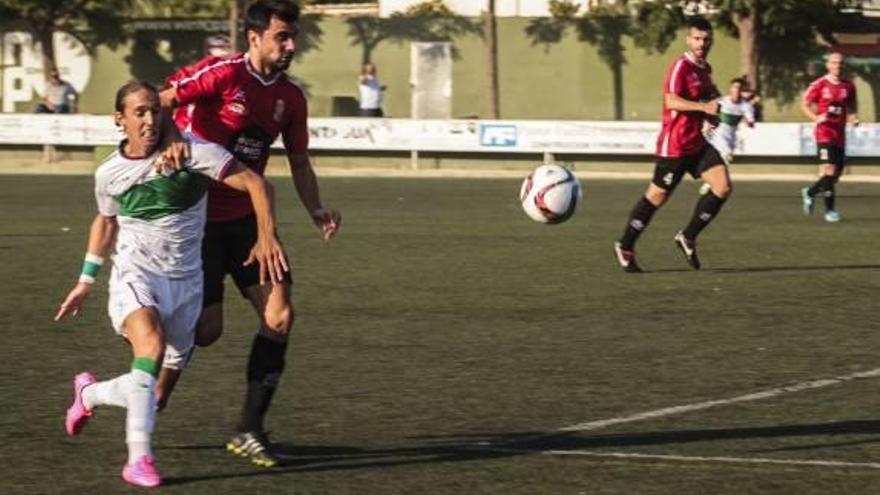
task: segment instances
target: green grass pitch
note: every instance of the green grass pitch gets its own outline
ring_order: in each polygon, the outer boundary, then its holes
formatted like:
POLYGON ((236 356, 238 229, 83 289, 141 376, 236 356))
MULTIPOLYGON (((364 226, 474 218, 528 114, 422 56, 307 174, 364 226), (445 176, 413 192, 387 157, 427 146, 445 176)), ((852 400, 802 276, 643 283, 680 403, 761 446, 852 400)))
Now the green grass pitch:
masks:
MULTIPOLYGON (((868 378, 707 409, 628 422, 584 432, 561 432, 564 427, 880 368, 877 302, 880 291, 880 184, 841 184, 839 205, 844 221, 834 226, 802 215, 794 183, 740 183, 721 215, 700 239, 704 271, 690 271, 672 244, 672 235, 688 219, 698 187, 686 181, 639 242, 640 261, 650 273, 626 275, 613 264, 611 246, 646 181, 585 181, 585 201, 571 222, 545 227, 527 220, 516 200, 517 180, 332 179, 322 180, 324 201, 344 212, 340 236, 324 245, 298 204, 289 181, 277 181, 281 233, 293 261, 297 317, 287 370, 269 418, 271 435, 286 456, 285 466, 264 471, 222 449, 240 409, 246 357, 257 322, 231 285, 227 287, 226 333, 215 346, 198 352, 167 410, 159 416, 154 440, 159 466, 168 484, 155 493, 354 494, 466 494, 875 493, 880 483, 880 379, 868 378), (795 461, 790 464, 748 463, 755 459, 795 461), (589 452, 593 455, 556 455, 549 451, 589 452)), ((63 434, 63 414, 71 398, 70 378, 86 368, 102 379, 124 372, 131 358, 126 344, 112 333, 106 313, 106 272, 81 316, 57 325, 50 317, 78 274, 93 208, 91 177, 4 177, 0 183, 0 251, 4 256, 0 357, 0 491, 4 494, 130 493, 118 475, 125 459, 123 410, 103 408, 78 439, 63 434)))

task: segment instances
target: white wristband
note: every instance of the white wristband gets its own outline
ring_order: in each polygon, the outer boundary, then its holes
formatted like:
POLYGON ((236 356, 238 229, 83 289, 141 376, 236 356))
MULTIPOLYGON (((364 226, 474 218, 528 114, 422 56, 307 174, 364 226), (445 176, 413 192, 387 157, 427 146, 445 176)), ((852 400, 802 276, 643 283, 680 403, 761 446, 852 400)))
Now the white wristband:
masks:
POLYGON ((91 276, 85 274, 81 274, 78 280, 80 283, 84 283, 92 285, 95 283, 95 278, 91 276))

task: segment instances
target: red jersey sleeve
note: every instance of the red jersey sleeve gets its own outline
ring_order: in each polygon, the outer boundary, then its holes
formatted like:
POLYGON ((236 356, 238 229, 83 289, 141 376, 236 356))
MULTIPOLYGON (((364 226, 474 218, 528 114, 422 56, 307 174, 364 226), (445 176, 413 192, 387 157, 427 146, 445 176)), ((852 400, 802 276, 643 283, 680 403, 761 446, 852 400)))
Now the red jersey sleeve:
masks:
POLYGON ((296 89, 299 93, 292 110, 290 119, 287 126, 282 131, 282 139, 285 148, 290 155, 308 153, 309 137, 307 119, 308 119, 307 100, 299 88, 296 89))
POLYGON ((230 61, 222 59, 212 64, 207 64, 195 71, 185 68, 180 71, 181 77, 170 82, 176 87, 176 94, 179 105, 184 106, 199 100, 218 96, 234 74, 230 61))
POLYGON ((820 99, 822 85, 820 80, 812 83, 805 92, 803 96, 803 100, 807 103, 818 103, 820 99))
POLYGON ((220 60, 219 57, 208 56, 190 65, 182 67, 167 78, 165 82, 165 88, 175 87, 180 80, 191 76, 201 69, 220 60))
POLYGON ((680 57, 670 68, 664 93, 668 94, 670 93, 682 96, 687 96, 686 89, 686 77, 688 70, 688 64, 684 58, 685 57, 680 57))

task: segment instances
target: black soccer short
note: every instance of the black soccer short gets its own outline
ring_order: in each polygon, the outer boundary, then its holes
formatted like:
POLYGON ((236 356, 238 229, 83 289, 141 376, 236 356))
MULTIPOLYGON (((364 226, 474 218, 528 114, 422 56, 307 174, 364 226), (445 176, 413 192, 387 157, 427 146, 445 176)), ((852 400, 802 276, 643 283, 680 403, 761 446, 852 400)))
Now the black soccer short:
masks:
MULTIPOLYGON (((251 215, 241 219, 222 222, 207 222, 202 249, 204 280, 204 297, 203 306, 206 307, 223 301, 225 274, 231 275, 242 296, 246 297, 244 289, 259 284, 259 265, 254 263, 246 267, 242 265, 247 259, 257 239, 257 228, 255 215, 251 215)), ((292 283, 290 272, 284 274, 285 283, 292 283)))
POLYGON ((817 159, 819 164, 832 164, 835 168, 835 176, 840 176, 842 173, 846 163, 845 149, 841 147, 828 143, 817 143, 817 159))
POLYGON ((652 182, 656 186, 669 192, 674 191, 687 171, 694 178, 698 178, 707 170, 717 165, 726 165, 725 161, 714 147, 710 145, 706 145, 697 153, 680 157, 657 157, 652 182))

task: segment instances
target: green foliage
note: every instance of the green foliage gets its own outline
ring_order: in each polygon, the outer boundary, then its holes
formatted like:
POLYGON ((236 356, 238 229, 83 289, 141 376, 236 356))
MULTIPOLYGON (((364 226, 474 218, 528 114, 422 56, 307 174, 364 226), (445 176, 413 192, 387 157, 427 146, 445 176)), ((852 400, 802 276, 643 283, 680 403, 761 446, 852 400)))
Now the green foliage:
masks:
POLYGON ((411 7, 403 13, 396 13, 387 18, 381 18, 374 16, 355 16, 347 18, 348 32, 352 46, 362 46, 362 63, 370 62, 373 51, 378 44, 386 40, 397 43, 409 41, 449 41, 462 36, 483 34, 480 23, 454 13, 440 0, 431 0, 411 7))
POLYGON ((134 0, 131 12, 132 17, 202 17, 219 18, 228 16, 230 0, 201 0, 196 2, 189 0, 134 0))
POLYGON ((659 52, 664 53, 678 35, 678 29, 685 24, 686 18, 681 4, 676 2, 669 3, 659 2, 642 2, 638 7, 634 15, 636 28, 630 31, 630 35, 637 46, 650 54, 659 52))
POLYGON ((758 53, 758 71, 763 94, 782 103, 792 103, 815 74, 811 71, 811 64, 825 49, 818 40, 834 44, 833 33, 845 17, 844 9, 857 9, 858 3, 851 0, 713 0, 712 4, 720 11, 714 20, 719 27, 736 37, 740 36, 736 23, 736 16, 754 17, 757 29, 755 42, 758 53))
POLYGON ((132 0, 82 0, 78 1, 62 0, 0 0, 0 12, 7 21, 19 22, 28 27, 37 39, 51 39, 51 33, 58 30, 74 33, 92 53, 98 44, 106 44, 113 47, 124 40, 123 17, 132 4, 132 0))
POLYGON ((409 16, 431 16, 435 15, 444 16, 451 16, 455 13, 447 6, 443 0, 428 0, 414 5, 407 8, 404 15, 409 16))

